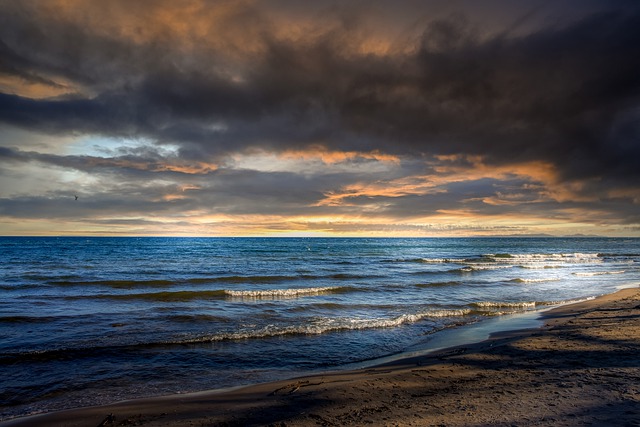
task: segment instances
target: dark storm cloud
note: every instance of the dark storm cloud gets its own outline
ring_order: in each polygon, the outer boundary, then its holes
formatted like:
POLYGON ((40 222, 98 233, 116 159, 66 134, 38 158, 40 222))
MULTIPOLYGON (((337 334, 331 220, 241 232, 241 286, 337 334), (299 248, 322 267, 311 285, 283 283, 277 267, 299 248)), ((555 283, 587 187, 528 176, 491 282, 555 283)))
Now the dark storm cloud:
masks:
MULTIPOLYGON (((266 7, 239 5, 218 31, 219 22, 209 24, 202 37, 180 38, 164 30, 136 41, 54 14, 33 13, 39 3, 3 1, 0 22, 0 72, 55 87, 60 78, 77 86, 74 94, 41 100, 0 92, 0 120, 9 124, 56 134, 92 134, 145 137, 157 143, 179 144, 183 160, 211 159, 255 147, 274 150, 303 149, 315 143, 334 150, 378 150, 399 155, 472 154, 483 156, 487 165, 500 165, 538 160, 553 163, 564 180, 599 180, 602 184, 588 184, 580 190, 600 197, 612 187, 636 187, 640 182, 640 54, 640 4, 633 2, 608 2, 592 13, 567 22, 555 21, 521 33, 513 32, 541 8, 535 1, 501 31, 485 32, 471 14, 464 11, 440 18, 417 20, 409 35, 393 40, 394 49, 373 53, 361 49, 373 32, 359 16, 367 3, 332 8, 326 28, 291 37, 280 37, 266 7), (246 39, 233 39, 246 32, 246 39)), ((90 158, 38 159, 84 170, 100 163, 90 158)), ((255 181, 237 190, 252 192, 255 181)), ((315 198, 292 192, 306 203, 315 198)), ((134 15, 153 3, 145 3, 132 11, 134 15)))
POLYGON ((91 34, 91 28, 65 27, 56 22, 32 22, 23 14, 3 21, 3 63, 21 76, 54 72, 101 92, 89 99, 34 100, 4 94, 0 96, 0 118, 7 123, 54 132, 96 132, 104 134, 140 133, 160 141, 181 142, 199 153, 217 153, 260 145, 280 149, 320 142, 334 149, 378 149, 394 153, 473 153, 487 156, 490 162, 502 163, 517 158, 553 161, 568 179, 611 175, 636 181, 640 173, 634 160, 640 155, 638 109, 640 98, 640 7, 593 15, 566 27, 555 25, 515 39, 501 33, 484 39, 474 31, 474 22, 462 16, 427 23, 414 51, 406 54, 357 55, 341 49, 357 32, 357 20, 298 43, 264 35, 264 49, 239 70, 244 82, 234 83, 213 70, 217 57, 205 58, 206 48, 187 59, 178 45, 150 43, 135 46, 91 34), (225 131, 210 128, 216 121, 225 125, 225 131), (27 41, 19 52, 17 33, 27 41), (59 25, 45 34, 43 26, 59 25))
POLYGON ((624 15, 612 13, 595 16, 567 28, 552 29, 515 39, 497 37, 481 42, 474 38, 464 21, 435 23, 425 32, 420 49, 407 68, 416 67, 413 82, 406 75, 398 81, 398 74, 370 73, 353 93, 362 92, 360 99, 352 96, 346 116, 363 132, 372 131, 397 139, 406 150, 471 153, 487 156, 490 162, 502 163, 519 159, 552 161, 568 178, 581 178, 615 174, 620 178, 637 180, 639 172, 633 160, 640 152, 637 111, 640 92, 640 60, 636 53, 640 37, 640 14, 624 15), (403 84, 409 85, 411 96, 393 98, 393 92, 403 84))
POLYGON ((14 95, 0 94, 0 117, 6 122, 29 129, 37 129, 41 131, 59 133, 88 132, 104 132, 126 123, 110 121, 104 105, 98 100, 79 99, 65 100, 35 100, 14 95))
POLYGON ((30 71, 30 69, 37 65, 29 61, 27 61, 11 49, 3 42, 0 39, 0 73, 15 76, 33 83, 39 83, 58 88, 62 86, 49 79, 44 78, 30 71))

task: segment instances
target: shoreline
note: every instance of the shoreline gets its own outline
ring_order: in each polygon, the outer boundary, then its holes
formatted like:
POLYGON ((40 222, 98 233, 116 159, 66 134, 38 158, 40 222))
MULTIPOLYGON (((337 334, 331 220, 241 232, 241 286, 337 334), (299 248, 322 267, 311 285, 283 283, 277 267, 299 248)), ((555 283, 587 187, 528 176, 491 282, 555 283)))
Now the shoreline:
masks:
POLYGON ((623 289, 591 300, 564 305, 542 311, 540 321, 544 323, 542 327, 493 332, 487 339, 477 342, 401 354, 384 363, 368 363, 366 368, 327 372, 286 380, 227 389, 131 400, 102 406, 79 408, 12 419, 0 423, 0 427, 43 426, 144 425, 153 426, 220 425, 357 425, 371 422, 377 425, 512 425, 557 425, 561 421, 567 425, 603 424, 640 426, 640 363, 636 360, 640 350, 640 287, 623 289))

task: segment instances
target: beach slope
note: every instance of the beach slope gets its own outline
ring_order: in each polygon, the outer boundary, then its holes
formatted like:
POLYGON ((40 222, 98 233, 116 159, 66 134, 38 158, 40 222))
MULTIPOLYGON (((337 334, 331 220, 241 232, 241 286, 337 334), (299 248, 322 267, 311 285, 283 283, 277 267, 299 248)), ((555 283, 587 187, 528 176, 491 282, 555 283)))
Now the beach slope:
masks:
POLYGON ((437 353, 399 361, 369 369, 334 373, 248 387, 222 393, 209 392, 130 401, 102 407, 85 408, 8 421, 0 426, 200 426, 250 426, 255 425, 298 426, 370 425, 391 426, 512 426, 581 426, 585 425, 640 426, 640 288, 623 290, 591 301, 560 307, 545 313, 545 326, 540 329, 501 333, 482 343, 448 349, 437 353))

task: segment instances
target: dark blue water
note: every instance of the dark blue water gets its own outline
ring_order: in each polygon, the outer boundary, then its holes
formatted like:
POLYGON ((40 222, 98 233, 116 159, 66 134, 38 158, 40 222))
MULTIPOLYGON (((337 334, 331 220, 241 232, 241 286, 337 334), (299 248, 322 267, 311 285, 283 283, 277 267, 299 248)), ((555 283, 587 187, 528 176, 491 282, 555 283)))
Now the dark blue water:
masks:
POLYGON ((578 238, 377 239, 304 238, 8 238, 0 238, 0 370, 0 418, 74 406, 99 404, 136 397, 220 388, 291 376, 395 354, 425 345, 434 331, 492 317, 596 296, 640 283, 640 239, 578 238))

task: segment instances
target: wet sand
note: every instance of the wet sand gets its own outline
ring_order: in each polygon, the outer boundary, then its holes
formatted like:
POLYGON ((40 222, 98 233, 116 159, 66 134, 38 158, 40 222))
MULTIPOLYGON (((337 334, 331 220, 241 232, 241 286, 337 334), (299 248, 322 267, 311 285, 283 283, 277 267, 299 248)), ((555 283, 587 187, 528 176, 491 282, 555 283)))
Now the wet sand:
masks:
POLYGON ((78 409, 7 421, 0 426, 263 426, 331 426, 354 425, 401 426, 640 426, 640 289, 632 288, 586 302, 560 307, 545 313, 545 326, 541 328, 500 333, 481 343, 451 348, 427 355, 401 360, 367 369, 334 373, 247 387, 225 392, 208 392, 129 401, 107 406, 78 409))

